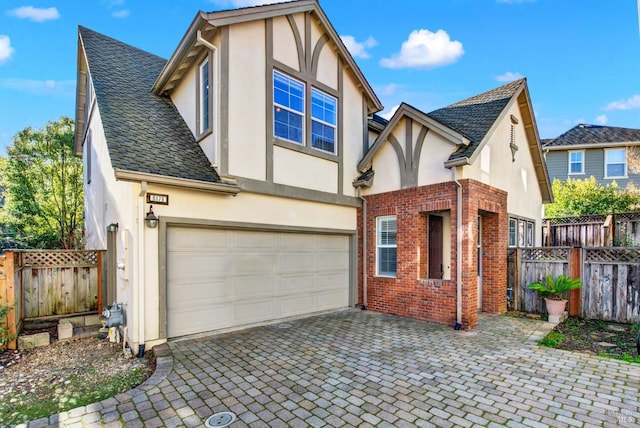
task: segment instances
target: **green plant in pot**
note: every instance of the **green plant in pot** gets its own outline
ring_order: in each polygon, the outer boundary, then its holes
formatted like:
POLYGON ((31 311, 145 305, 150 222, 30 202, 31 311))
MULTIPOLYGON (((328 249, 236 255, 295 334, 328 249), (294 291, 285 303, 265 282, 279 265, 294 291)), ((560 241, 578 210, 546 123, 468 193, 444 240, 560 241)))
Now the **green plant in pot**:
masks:
POLYGON ((549 315, 559 316, 563 314, 566 306, 567 301, 564 296, 569 290, 578 289, 583 285, 579 278, 572 278, 564 275, 560 275, 554 279, 552 275, 547 275, 543 281, 534 282, 528 285, 528 288, 537 292, 540 297, 544 298, 549 315))

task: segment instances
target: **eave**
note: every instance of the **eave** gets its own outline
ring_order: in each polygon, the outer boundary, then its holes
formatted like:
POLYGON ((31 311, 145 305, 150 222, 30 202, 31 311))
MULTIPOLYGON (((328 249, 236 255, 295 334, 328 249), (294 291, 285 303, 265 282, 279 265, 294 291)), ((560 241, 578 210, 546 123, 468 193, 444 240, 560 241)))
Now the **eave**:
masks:
POLYGON ((605 149, 613 147, 621 147, 638 146, 640 145, 640 141, 630 141, 628 142, 608 142, 585 144, 566 145, 550 146, 546 146, 541 149, 544 151, 567 151, 598 148, 596 149, 605 149))
POLYGON ((136 182, 144 182, 181 188, 195 190, 205 191, 219 194, 236 195, 241 191, 240 187, 233 183, 220 182, 216 183, 173 177, 159 175, 119 169, 115 168, 114 171, 116 180, 136 182))

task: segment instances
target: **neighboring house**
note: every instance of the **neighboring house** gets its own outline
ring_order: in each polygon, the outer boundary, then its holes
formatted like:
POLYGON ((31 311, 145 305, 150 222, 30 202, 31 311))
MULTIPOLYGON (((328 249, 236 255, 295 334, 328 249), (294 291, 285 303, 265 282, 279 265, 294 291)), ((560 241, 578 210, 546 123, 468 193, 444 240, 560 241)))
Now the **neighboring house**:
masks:
POLYGON ((357 165, 368 143, 367 117, 383 107, 316 1, 299 1, 210 13, 198 13, 169 61, 85 28, 79 27, 75 148, 84 155, 86 172, 85 194, 87 248, 108 248, 106 300, 124 303, 126 339, 135 351, 141 343, 150 346, 178 336, 235 329, 274 320, 354 306, 357 277, 357 209, 361 203, 351 182, 359 175, 357 165), (156 229, 145 225, 146 216, 160 218, 156 229))
POLYGON ((459 321, 463 328, 475 326, 478 311, 503 312, 506 304, 506 251, 510 239, 519 240, 517 224, 539 226, 542 203, 552 199, 525 79, 427 114, 403 103, 389 122, 374 114, 383 107, 316 0, 301 0, 211 13, 198 13, 171 58, 166 60, 86 28, 79 27, 75 148, 85 158, 86 247, 108 249, 104 302, 118 301, 124 305, 127 341, 133 349, 182 336, 242 328, 262 323, 361 305, 376 310, 449 324, 459 321))
POLYGON ((635 129, 595 125, 579 124, 558 137, 553 139, 543 140, 543 149, 548 170, 551 180, 558 179, 565 182, 568 178, 575 179, 588 179, 592 176, 600 183, 606 185, 615 181, 619 186, 625 188, 631 181, 638 187, 640 183, 640 174, 630 172, 629 164, 629 150, 640 145, 640 129, 635 129))
POLYGON ((546 171, 526 81, 522 79, 426 114, 406 104, 400 106, 385 126, 378 117, 371 118, 369 130, 378 136, 357 167, 363 174, 355 183, 365 201, 359 215, 359 256, 364 262, 361 266, 358 302, 370 309, 467 328, 476 326, 479 311, 499 313, 506 311, 507 267, 507 245, 540 245, 541 236, 534 231, 540 229, 542 204, 552 200, 549 178, 546 171))

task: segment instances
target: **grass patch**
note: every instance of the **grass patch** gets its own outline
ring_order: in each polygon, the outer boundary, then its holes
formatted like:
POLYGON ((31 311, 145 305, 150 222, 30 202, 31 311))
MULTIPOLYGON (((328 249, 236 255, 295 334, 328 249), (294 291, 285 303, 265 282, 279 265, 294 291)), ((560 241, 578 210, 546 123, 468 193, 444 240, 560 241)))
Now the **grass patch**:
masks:
POLYGON ((633 363, 640 363, 640 358, 638 354, 636 344, 638 328, 638 324, 623 324, 599 320, 593 320, 571 317, 559 324, 542 339, 537 342, 541 345, 554 348, 591 353, 600 356, 617 359, 633 363))
POLYGON ((543 338, 537 341, 539 345, 554 348, 558 348, 563 341, 565 337, 562 333, 555 331, 551 331, 543 338))
POLYGON ((104 378, 95 383, 88 383, 75 377, 69 379, 68 384, 44 389, 38 394, 28 394, 13 398, 7 403, 0 404, 0 414, 5 415, 2 422, 12 425, 34 420, 106 399, 127 391, 140 384, 149 377, 142 366, 123 373, 120 373, 112 377, 104 378))

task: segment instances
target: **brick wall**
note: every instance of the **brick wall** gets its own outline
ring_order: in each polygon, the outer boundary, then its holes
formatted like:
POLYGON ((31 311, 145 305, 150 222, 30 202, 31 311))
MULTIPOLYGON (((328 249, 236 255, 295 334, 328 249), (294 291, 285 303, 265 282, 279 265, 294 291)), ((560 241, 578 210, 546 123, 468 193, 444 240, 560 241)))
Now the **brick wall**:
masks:
POLYGON ((359 249, 358 304, 363 305, 363 267, 366 263, 367 289, 367 305, 368 309, 454 326, 456 320, 456 266, 458 250, 462 251, 463 310, 462 323, 463 328, 471 328, 477 324, 478 295, 477 262, 477 218, 479 213, 482 217, 483 249, 483 284, 482 309, 488 312, 504 312, 506 308, 507 219, 505 192, 472 180, 461 180, 463 192, 462 221, 463 244, 461 249, 456 248, 457 206, 457 188, 454 181, 366 196, 366 212, 367 252, 363 254, 363 235, 362 208, 358 214, 359 249), (450 212, 451 224, 451 234, 444 239, 451 242, 450 261, 451 279, 427 279, 428 253, 428 213, 450 212), (376 217, 396 214, 397 218, 397 278, 377 277, 376 272, 376 217))

